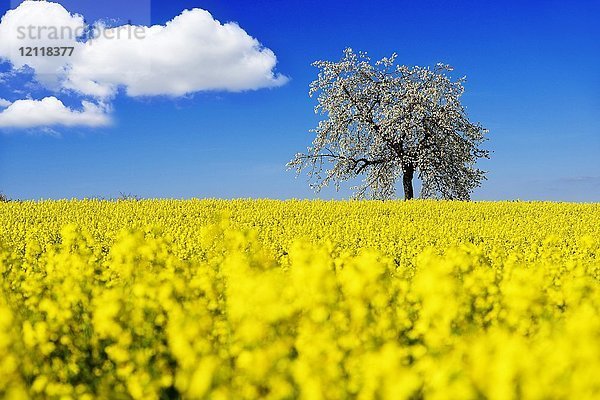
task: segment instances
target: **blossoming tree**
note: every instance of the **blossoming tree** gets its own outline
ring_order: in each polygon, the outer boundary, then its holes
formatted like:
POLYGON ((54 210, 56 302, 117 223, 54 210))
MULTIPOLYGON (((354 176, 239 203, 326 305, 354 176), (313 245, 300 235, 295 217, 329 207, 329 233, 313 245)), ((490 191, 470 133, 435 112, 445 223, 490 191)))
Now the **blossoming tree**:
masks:
POLYGON ((394 197, 396 182, 402 177, 405 200, 414 198, 413 181, 415 174, 422 182, 421 197, 468 200, 474 188, 479 187, 486 174, 475 166, 478 158, 488 158, 488 151, 480 148, 487 131, 480 124, 469 121, 460 99, 464 91, 464 78, 453 80, 446 73, 453 70, 449 65, 437 64, 434 69, 396 65, 396 54, 373 63, 366 53, 356 53, 349 47, 340 62, 318 61, 313 64, 319 69, 318 77, 310 86, 310 96, 317 96, 318 103, 314 112, 327 116, 312 131, 317 135, 306 154, 300 153, 287 165, 300 173, 305 168, 314 181, 312 185, 317 191, 331 183, 339 189, 341 182, 364 176, 363 184, 354 188, 356 198, 388 199, 394 197))

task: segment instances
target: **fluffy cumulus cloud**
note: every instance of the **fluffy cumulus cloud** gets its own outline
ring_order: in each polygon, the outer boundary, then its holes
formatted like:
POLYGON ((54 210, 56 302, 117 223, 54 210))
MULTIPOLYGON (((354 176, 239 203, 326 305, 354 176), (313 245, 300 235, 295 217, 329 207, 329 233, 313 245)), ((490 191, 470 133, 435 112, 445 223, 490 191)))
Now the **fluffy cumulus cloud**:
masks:
MULTIPOLYGON (((128 96, 181 96, 203 91, 230 91, 235 92, 280 86, 286 83, 288 78, 275 72, 277 60, 275 54, 233 22, 222 23, 214 19, 210 13, 201 9, 186 10, 164 25, 107 27, 99 23, 87 27, 83 16, 70 13, 60 4, 44 1, 26 1, 5 14, 0 22, 0 61, 9 61, 15 71, 30 68, 39 84, 58 93, 69 91, 98 104, 106 103, 121 90, 128 96), (72 56, 50 57, 27 57, 18 49, 27 47, 74 47, 72 56)), ((28 104, 40 106, 44 100, 28 104)), ((17 102, 5 106, 12 108, 17 102)))
POLYGON ((81 126, 96 127, 105 126, 111 123, 107 110, 108 106, 104 105, 100 105, 87 101, 82 101, 82 110, 74 110, 64 105, 62 101, 52 96, 37 100, 28 99, 24 100, 18 100, 11 104, 0 112, 0 128, 32 128, 61 126, 74 127, 81 126))
POLYGON ((13 103, 5 99, 1 98, 0 99, 0 108, 5 108, 11 105, 13 103))
POLYGON ((113 94, 119 86, 124 87, 130 96, 145 96, 160 95, 179 96, 200 91, 215 90, 239 91, 283 85, 287 79, 273 72, 277 59, 272 51, 262 46, 235 23, 220 24, 207 11, 195 9, 184 12, 163 26, 139 27, 124 26, 104 30, 77 52, 68 75, 66 85, 70 88, 90 95, 107 96, 113 94))

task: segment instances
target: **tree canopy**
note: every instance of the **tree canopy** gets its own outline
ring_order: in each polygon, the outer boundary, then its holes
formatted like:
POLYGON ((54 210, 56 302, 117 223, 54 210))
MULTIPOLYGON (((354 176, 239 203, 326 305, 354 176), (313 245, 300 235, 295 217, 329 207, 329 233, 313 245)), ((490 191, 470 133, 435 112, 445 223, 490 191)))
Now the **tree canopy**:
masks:
POLYGON ((488 151, 480 148, 487 132, 481 125, 470 121, 460 100, 464 90, 465 77, 454 80, 447 74, 453 69, 447 64, 437 64, 434 68, 398 65, 394 54, 373 63, 366 53, 356 53, 348 47, 339 62, 318 61, 313 64, 319 69, 318 78, 310 84, 310 97, 317 96, 316 113, 326 116, 312 132, 316 135, 307 152, 297 154, 288 166, 300 172, 307 169, 314 189, 319 190, 333 182, 338 190, 342 182, 363 176, 363 183, 355 188, 355 198, 389 199, 395 196, 397 181, 402 178, 405 199, 413 199, 413 181, 415 174, 422 182, 421 197, 469 200, 472 192, 485 178, 485 172, 476 167, 477 159, 488 158, 488 151))

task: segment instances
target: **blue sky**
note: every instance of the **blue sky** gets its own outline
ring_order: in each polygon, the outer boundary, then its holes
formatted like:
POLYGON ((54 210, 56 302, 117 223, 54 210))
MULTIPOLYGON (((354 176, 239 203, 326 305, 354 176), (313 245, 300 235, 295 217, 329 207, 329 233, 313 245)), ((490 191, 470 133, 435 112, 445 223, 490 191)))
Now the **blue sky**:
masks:
MULTIPOLYGON (((233 21, 275 54, 278 63, 274 71, 290 78, 284 85, 243 92, 210 91, 181 96, 153 96, 131 97, 121 91, 111 99, 112 125, 102 127, 0 128, 0 190, 10 197, 25 199, 118 196, 120 191, 144 197, 202 197, 347 198, 350 190, 325 190, 317 195, 309 189, 306 177, 285 169, 286 162, 312 142, 308 130, 315 126, 319 117, 313 114, 314 100, 308 97, 308 85, 317 74, 311 63, 318 59, 340 59, 344 47, 367 51, 375 59, 397 52, 399 62, 410 65, 432 65, 440 61, 454 65, 457 76, 467 75, 464 103, 472 120, 480 122, 491 131, 486 147, 493 152, 490 160, 481 161, 480 167, 488 171, 488 180, 472 196, 478 200, 522 199, 527 200, 600 201, 600 23, 600 1, 515 1, 493 2, 469 1, 154 1, 135 1, 136 7, 120 11, 118 2, 100 9, 89 1, 60 1, 69 11, 83 14, 89 20, 104 16, 131 20, 138 24, 164 24, 186 9, 203 8, 222 23, 233 21)), ((0 97, 14 102, 22 94, 38 99, 54 93, 32 81, 30 75, 22 74, 0 82, 0 97)), ((82 104, 79 97, 66 94, 62 99, 66 105, 82 104)), ((0 1, 0 15, 15 6, 0 1)), ((0 72, 10 71, 9 63, 0 64, 0 72)))

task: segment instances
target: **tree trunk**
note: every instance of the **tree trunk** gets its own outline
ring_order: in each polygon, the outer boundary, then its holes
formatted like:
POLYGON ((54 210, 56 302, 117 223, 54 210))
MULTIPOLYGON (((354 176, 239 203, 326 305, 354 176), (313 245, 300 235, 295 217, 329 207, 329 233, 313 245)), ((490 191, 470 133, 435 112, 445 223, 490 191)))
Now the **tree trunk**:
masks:
POLYGON ((403 186, 404 190, 405 200, 410 200, 414 198, 413 183, 414 171, 414 167, 410 166, 408 166, 404 169, 403 178, 403 186))

